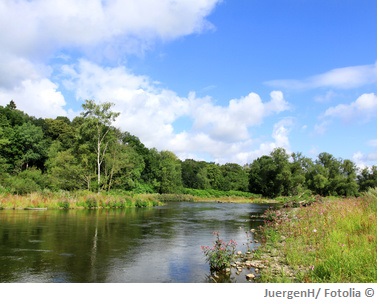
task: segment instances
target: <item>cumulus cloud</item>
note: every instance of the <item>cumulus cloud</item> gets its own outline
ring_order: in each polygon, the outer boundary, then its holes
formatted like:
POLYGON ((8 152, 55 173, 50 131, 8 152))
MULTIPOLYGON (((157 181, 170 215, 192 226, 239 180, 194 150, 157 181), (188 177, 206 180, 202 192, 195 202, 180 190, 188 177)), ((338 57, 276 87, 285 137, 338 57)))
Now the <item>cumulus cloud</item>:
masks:
POLYGON ((270 93, 271 100, 265 103, 261 100, 260 96, 255 93, 251 93, 239 99, 233 99, 229 101, 229 105, 225 107, 214 105, 210 99, 201 99, 196 102, 192 108, 192 115, 194 119, 194 125, 195 129, 200 129, 207 130, 207 133, 213 138, 227 141, 246 140, 249 136, 249 127, 255 126, 261 124, 264 118, 270 115, 282 112, 289 109, 289 105, 283 96, 282 92, 278 91, 274 91, 270 93))
POLYGON ((0 90, 0 100, 7 104, 11 99, 16 103, 17 107, 30 115, 37 117, 49 117, 54 118, 57 116, 70 116, 71 113, 63 109, 66 104, 65 100, 61 92, 58 90, 57 85, 52 82, 48 79, 44 78, 45 79, 33 80, 25 80, 17 87, 7 90, 0 90))
POLYGON ((272 140, 270 141, 266 140, 257 144, 256 141, 249 140, 239 143, 242 145, 237 148, 235 152, 236 153, 228 155, 229 159, 233 159, 234 162, 241 164, 246 164, 250 163, 255 159, 263 155, 267 155, 271 153, 273 149, 280 147, 286 149, 287 153, 291 152, 289 137, 293 124, 293 119, 289 118, 286 118, 281 120, 274 124, 272 134, 272 140))
POLYGON ((170 90, 162 88, 147 76, 135 74, 119 63, 132 53, 142 54, 158 41, 169 41, 180 37, 213 29, 213 25, 207 21, 207 17, 221 0, 141 0, 137 1, 127 0, 9 0, 0 2, 0 101, 3 105, 14 99, 19 109, 38 117, 74 116, 79 114, 66 109, 69 102, 81 102, 85 99, 93 99, 100 102, 110 101, 115 103, 114 110, 121 113, 116 122, 116 126, 139 137, 146 146, 170 150, 182 158, 191 157, 202 158, 222 163, 231 162, 246 163, 278 146, 289 146, 290 122, 280 121, 274 126, 271 141, 251 138, 251 128, 261 125, 267 117, 277 115, 290 108, 281 91, 273 91, 265 102, 256 92, 227 101, 225 105, 217 104, 210 96, 199 98, 194 92, 182 97, 170 90), (190 126, 184 131, 176 131, 174 127, 184 118, 190 126), (105 67, 101 65, 111 60, 113 67, 105 67), (65 100, 64 92, 66 97, 75 100, 65 100))
POLYGON ((330 107, 323 113, 323 117, 330 117, 339 118, 347 122, 355 121, 358 122, 367 122, 372 118, 376 116, 377 103, 377 99, 375 93, 370 93, 368 94, 363 94, 359 96, 357 100, 349 104, 340 104, 334 107, 330 107))
MULTIPOLYGON (((231 99, 227 105, 218 105, 210 96, 199 98, 193 91, 187 96, 183 97, 170 90, 160 88, 154 81, 145 76, 133 74, 124 67, 105 68, 86 60, 80 60, 77 64, 63 66, 61 72, 61 78, 67 90, 72 90, 74 94, 79 100, 89 98, 102 102, 109 101, 116 103, 115 110, 121 113, 116 122, 117 126, 138 136, 148 147, 155 147, 160 150, 166 149, 174 152, 182 159, 194 155, 203 156, 219 162, 225 162, 229 160, 241 161, 245 158, 237 155, 243 150, 251 151, 254 144, 260 144, 252 139, 249 128, 262 124, 266 117, 273 116, 288 110, 290 106, 280 91, 271 92, 269 101, 265 102, 256 93, 251 93, 238 99, 231 99), (177 132, 174 127, 183 117, 190 125, 185 131, 177 132)), ((287 128, 290 124, 288 120, 274 126, 273 138, 274 146, 289 146, 287 128)))
POLYGON ((334 69, 322 74, 312 76, 303 80, 288 79, 274 80, 266 82, 267 85, 275 87, 291 89, 303 90, 327 87, 339 89, 350 89, 360 87, 369 84, 376 84, 376 77, 377 65, 375 64, 356 66, 346 67, 334 69))
MULTIPOLYGON (((34 115, 51 117, 68 114, 74 112, 64 110, 66 103, 59 89, 62 80, 66 89, 70 89, 70 85, 79 85, 80 89, 75 89, 76 98, 89 98, 94 90, 102 100, 109 95, 105 89, 101 92, 91 87, 91 75, 99 76, 95 66, 82 68, 80 72, 88 74, 79 77, 74 65, 64 65, 66 79, 55 79, 55 70, 60 68, 58 63, 51 64, 58 56, 70 60, 72 55, 89 57, 99 63, 105 60, 123 61, 126 54, 143 52, 158 40, 167 41, 183 36, 208 30, 214 27, 205 19, 221 0, 183 0, 179 1, 165 0, 160 1, 150 0, 58 0, 54 1, 38 0, 9 0, 0 2, 0 104, 6 104, 13 98, 20 109, 34 115), (85 80, 88 83, 78 83, 85 80)), ((107 80, 112 81, 119 90, 116 95, 122 97, 126 94, 135 94, 135 107, 140 99, 146 99, 151 87, 147 88, 142 84, 147 81, 129 73, 122 73, 123 68, 111 69, 113 76, 108 73, 107 80), (127 90, 128 86, 138 87, 144 91, 127 90), (121 80, 125 86, 117 86, 121 80), (116 79, 121 73, 123 78, 116 79)))
POLYGON ((220 0, 183 0, 179 1, 165 0, 158 1, 152 0, 127 1, 123 0, 106 1, 102 0, 57 0, 53 1, 37 0, 32 1, 24 0, 9 0, 0 2, 0 26, 1 30, 0 41, 0 50, 23 56, 44 56, 62 47, 73 47, 82 48, 100 46, 105 49, 112 45, 122 46, 123 51, 129 50, 141 49, 155 39, 170 40, 181 36, 203 31, 213 26, 205 19, 220 0))

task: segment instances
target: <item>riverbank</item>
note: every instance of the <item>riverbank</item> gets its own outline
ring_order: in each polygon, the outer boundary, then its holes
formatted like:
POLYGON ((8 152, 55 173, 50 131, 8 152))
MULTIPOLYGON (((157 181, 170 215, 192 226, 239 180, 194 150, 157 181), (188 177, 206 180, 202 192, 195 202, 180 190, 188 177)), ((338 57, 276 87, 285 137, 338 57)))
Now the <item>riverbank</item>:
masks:
POLYGON ((13 194, 5 192, 0 193, 0 209, 47 209, 78 209, 111 208, 148 207, 162 205, 167 202, 207 202, 230 203, 279 203, 276 201, 263 199, 253 194, 235 191, 214 191, 215 193, 210 194, 204 191, 203 192, 194 190, 194 193, 168 194, 148 193, 144 194, 124 191, 94 193, 89 191, 56 191, 42 190, 44 191, 35 192, 23 195, 13 194))
POLYGON ((128 191, 116 191, 96 193, 88 191, 56 191, 44 190, 22 195, 14 194, 7 192, 0 192, 0 209, 28 209, 32 208, 53 209, 78 209, 111 208, 148 207, 162 205, 167 202, 203 202, 230 203, 271 204, 277 208, 284 207, 291 207, 308 206, 318 201, 321 197, 312 195, 309 191, 303 193, 296 196, 286 197, 278 197, 274 199, 263 198, 259 195, 238 191, 226 191, 185 189, 184 193, 167 194, 151 193, 136 193, 128 191))
POLYGON ((277 210, 268 210, 265 215, 266 223, 262 230, 262 245, 254 254, 254 263, 260 265, 259 276, 256 281, 275 283, 281 282, 326 283, 368 283, 377 281, 377 194, 376 189, 372 189, 358 198, 337 198, 324 200, 307 207, 295 208, 285 208, 277 210))
POLYGON ((64 191, 55 192, 47 191, 26 194, 28 195, 17 195, 4 193, 0 194, 0 209, 78 209, 111 208, 150 207, 164 204, 157 199, 156 195, 150 194, 104 193, 94 193, 87 191, 70 192, 64 191))

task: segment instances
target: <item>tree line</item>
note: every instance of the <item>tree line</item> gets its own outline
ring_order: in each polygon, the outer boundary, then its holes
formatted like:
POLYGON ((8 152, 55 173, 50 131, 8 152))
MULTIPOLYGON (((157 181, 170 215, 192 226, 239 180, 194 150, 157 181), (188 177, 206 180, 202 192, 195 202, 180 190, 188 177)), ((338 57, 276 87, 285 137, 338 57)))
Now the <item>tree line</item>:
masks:
POLYGON ((282 148, 275 149, 268 155, 261 156, 251 163, 243 166, 234 163, 220 164, 190 159, 182 161, 172 152, 148 148, 137 137, 127 132, 123 132, 112 125, 119 113, 112 111, 113 103, 97 103, 92 100, 86 100, 82 106, 83 112, 71 121, 68 117, 59 116, 54 119, 48 118, 36 118, 18 110, 16 104, 12 101, 4 107, 0 105, 0 189, 14 193, 23 194, 45 189, 73 191, 83 189, 94 191, 124 190, 139 193, 181 193, 187 188, 193 189, 249 192, 267 197, 295 195, 307 190, 323 196, 329 195, 356 196, 377 184, 377 166, 359 170, 351 160, 338 159, 326 152, 320 153, 315 161, 298 153, 289 154, 282 148))

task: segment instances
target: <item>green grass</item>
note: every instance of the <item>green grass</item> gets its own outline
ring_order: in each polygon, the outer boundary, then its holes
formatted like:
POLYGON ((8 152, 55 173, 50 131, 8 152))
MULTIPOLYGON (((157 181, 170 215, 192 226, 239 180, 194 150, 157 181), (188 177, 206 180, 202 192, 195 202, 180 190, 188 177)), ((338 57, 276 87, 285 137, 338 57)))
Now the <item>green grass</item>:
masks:
MULTIPOLYGON (((376 190, 372 189, 359 198, 347 198, 318 203, 308 207, 286 210, 270 211, 276 214, 270 218, 274 219, 264 227, 264 236, 267 242, 262 247, 261 251, 267 250, 270 245, 280 249, 287 265, 292 269, 297 269, 297 281, 304 282, 354 283, 361 282, 377 282, 377 201, 376 190), (278 242, 283 236, 286 241, 279 247, 278 242)), ((262 275, 262 281, 270 282, 279 281, 267 272, 262 275)))
POLYGON ((120 193, 115 194, 103 193, 98 194, 87 191, 68 192, 66 191, 53 192, 49 191, 42 191, 24 195, 16 195, 8 193, 0 193, 0 208, 5 209, 19 209, 30 208, 67 209, 85 209, 104 208, 106 209, 138 207, 138 208, 155 206, 163 204, 158 199, 156 195, 148 194, 140 194, 120 193))

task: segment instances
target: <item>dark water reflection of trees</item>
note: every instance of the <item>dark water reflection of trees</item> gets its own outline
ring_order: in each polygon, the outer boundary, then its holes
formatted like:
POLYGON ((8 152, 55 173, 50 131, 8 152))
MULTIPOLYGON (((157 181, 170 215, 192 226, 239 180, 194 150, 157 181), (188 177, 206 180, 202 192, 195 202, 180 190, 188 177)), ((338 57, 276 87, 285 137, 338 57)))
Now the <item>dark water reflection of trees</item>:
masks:
POLYGON ((256 227, 261 223, 250 218, 251 212, 262 212, 266 207, 239 204, 191 203, 171 203, 166 206, 147 209, 103 210, 50 210, 44 211, 0 210, 0 282, 206 282, 208 269, 200 249, 200 245, 211 245, 213 241, 212 231, 220 231, 220 235, 226 239, 236 239, 240 246, 246 241, 246 231, 256 227))

